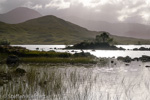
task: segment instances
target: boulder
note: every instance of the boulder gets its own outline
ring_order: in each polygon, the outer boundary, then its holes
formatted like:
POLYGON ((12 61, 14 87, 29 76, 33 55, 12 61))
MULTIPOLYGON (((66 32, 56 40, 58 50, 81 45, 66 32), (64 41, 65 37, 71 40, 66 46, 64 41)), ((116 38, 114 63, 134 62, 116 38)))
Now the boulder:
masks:
POLYGON ((111 61, 111 63, 114 63, 114 61, 111 61))
POLYGON ((132 58, 128 56, 124 57, 118 57, 117 60, 120 60, 124 62, 129 63, 132 61, 132 58))
POLYGON ((144 62, 149 62, 150 60, 150 56, 144 55, 143 54, 141 58, 140 56, 140 60, 144 62))
POLYGON ((127 63, 125 65, 127 66, 131 65, 127 63))
POLYGON ((127 56, 124 58, 124 62, 130 63, 132 61, 131 57, 127 56))
POLYGON ((18 67, 19 65, 19 58, 17 56, 13 55, 7 57, 6 63, 8 66, 9 67, 18 67))

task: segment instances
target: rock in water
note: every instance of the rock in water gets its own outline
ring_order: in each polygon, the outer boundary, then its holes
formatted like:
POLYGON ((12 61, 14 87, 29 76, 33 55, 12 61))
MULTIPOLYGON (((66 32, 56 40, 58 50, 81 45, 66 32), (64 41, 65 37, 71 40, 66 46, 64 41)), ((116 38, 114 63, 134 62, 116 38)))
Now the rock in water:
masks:
POLYGON ((111 61, 111 63, 114 63, 114 61, 111 61))
POLYGON ((19 65, 19 58, 17 56, 14 55, 8 56, 7 60, 6 61, 6 62, 9 68, 10 67, 18 67, 19 65))
POLYGON ((145 67, 150 67, 150 65, 146 65, 145 67))

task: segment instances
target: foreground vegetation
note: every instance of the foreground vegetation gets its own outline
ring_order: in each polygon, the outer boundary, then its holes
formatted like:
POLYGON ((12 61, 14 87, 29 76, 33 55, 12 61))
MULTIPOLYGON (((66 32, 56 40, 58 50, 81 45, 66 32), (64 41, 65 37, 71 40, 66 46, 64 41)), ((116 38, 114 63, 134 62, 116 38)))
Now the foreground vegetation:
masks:
MULTIPOLYGON (((0 86, 0 88, 1 100, 35 100, 33 99, 40 100, 149 100, 150 96, 149 94, 150 92, 150 87, 149 89, 150 83, 149 79, 150 77, 150 73, 149 69, 141 66, 136 66, 135 68, 132 64, 132 68, 127 67, 122 65, 120 69, 120 67, 119 63, 114 67, 110 67, 101 68, 101 66, 95 67, 86 68, 82 66, 77 66, 69 65, 65 67, 59 66, 48 67, 50 66, 48 65, 44 65, 44 67, 40 65, 36 65, 24 64, 19 66, 20 68, 24 68, 27 72, 25 76, 21 77, 12 77, 11 81, 7 84, 0 86)), ((3 68, 7 65, 1 65, 0 71, 1 71, 5 70, 3 68)))

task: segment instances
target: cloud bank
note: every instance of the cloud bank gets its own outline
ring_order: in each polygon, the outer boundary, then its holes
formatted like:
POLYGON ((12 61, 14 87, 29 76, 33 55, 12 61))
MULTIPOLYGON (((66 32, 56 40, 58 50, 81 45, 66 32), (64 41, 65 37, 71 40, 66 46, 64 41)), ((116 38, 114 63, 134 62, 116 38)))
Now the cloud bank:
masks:
POLYGON ((148 0, 1 0, 0 3, 0 13, 5 13, 15 8, 20 7, 26 7, 34 9, 40 12, 41 14, 46 15, 52 14, 60 17, 67 16, 73 16, 86 19, 89 20, 106 21, 111 22, 124 22, 139 23, 150 24, 149 22, 150 20, 150 1, 148 0))

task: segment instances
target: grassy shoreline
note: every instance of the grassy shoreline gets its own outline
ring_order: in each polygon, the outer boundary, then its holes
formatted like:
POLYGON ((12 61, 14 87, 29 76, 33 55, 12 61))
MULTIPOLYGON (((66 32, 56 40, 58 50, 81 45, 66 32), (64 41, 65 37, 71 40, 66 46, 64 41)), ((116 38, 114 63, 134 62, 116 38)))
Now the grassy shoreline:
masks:
POLYGON ((92 64, 96 64, 96 61, 92 60, 94 59, 84 57, 70 58, 55 58, 41 57, 36 58, 38 57, 31 57, 27 58, 29 57, 23 57, 25 58, 21 58, 21 62, 24 63, 54 63, 52 64, 56 63, 55 64, 60 63, 64 63, 75 64, 76 63, 89 64, 87 63, 92 64))
POLYGON ((86 64, 96 64, 95 57, 89 53, 84 53, 84 52, 72 54, 65 52, 46 51, 35 51, 29 50, 25 48, 19 47, 4 46, 0 46, 0 63, 5 63, 7 58, 11 55, 14 55, 19 58, 20 62, 23 63, 54 63, 52 64, 57 63, 55 64, 60 63, 64 63, 73 64, 77 63, 86 64))

